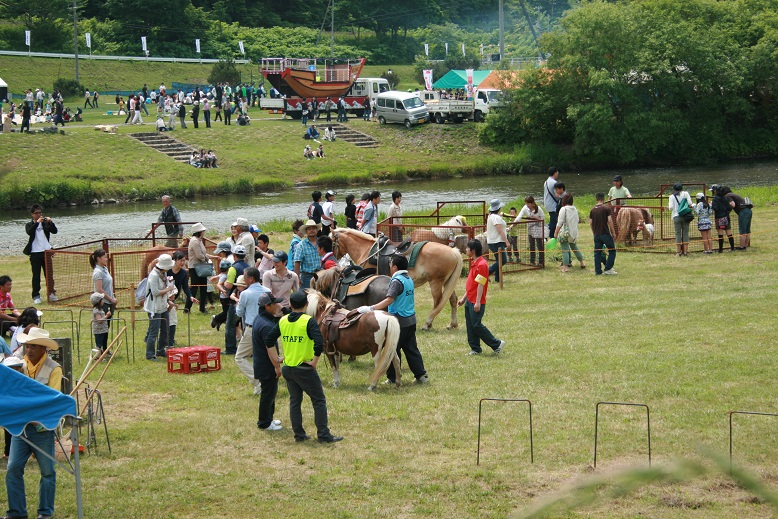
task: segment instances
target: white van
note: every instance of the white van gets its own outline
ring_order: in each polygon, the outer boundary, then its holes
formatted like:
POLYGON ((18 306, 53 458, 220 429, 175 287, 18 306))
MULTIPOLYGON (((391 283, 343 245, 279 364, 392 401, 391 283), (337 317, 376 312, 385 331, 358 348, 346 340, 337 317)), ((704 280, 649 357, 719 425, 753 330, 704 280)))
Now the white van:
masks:
POLYGON ((409 129, 416 124, 421 124, 429 121, 429 115, 427 107, 416 94, 408 92, 396 91, 383 92, 376 97, 376 114, 380 124, 393 123, 402 123, 409 129))

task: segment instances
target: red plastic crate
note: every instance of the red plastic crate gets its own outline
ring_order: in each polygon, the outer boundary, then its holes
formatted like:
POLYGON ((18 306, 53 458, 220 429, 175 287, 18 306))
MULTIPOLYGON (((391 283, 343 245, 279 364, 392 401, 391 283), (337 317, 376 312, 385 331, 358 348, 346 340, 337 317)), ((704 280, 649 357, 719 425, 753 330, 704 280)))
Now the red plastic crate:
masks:
POLYGON ((167 350, 168 373, 182 373, 187 374, 200 372, 217 371, 221 369, 219 348, 204 346, 193 346, 195 347, 177 348, 167 350))

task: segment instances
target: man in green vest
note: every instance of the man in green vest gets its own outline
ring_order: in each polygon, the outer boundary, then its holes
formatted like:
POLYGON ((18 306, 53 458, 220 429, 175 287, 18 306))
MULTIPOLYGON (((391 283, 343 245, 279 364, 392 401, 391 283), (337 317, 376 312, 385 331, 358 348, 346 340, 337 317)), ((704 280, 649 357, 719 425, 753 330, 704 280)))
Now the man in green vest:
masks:
POLYGON ((305 313, 307 298, 306 293, 300 290, 293 293, 290 297, 292 312, 281 319, 265 339, 265 346, 272 344, 281 336, 284 348, 284 356, 281 360, 273 348, 267 348, 271 362, 277 367, 282 361, 281 372, 286 381, 289 394, 290 420, 296 442, 300 442, 310 439, 303 428, 301 406, 304 392, 311 400, 314 411, 314 419, 317 429, 318 441, 322 443, 333 443, 343 440, 343 436, 333 436, 328 427, 328 416, 325 397, 321 381, 316 370, 319 358, 323 351, 323 339, 318 325, 315 320, 305 313))

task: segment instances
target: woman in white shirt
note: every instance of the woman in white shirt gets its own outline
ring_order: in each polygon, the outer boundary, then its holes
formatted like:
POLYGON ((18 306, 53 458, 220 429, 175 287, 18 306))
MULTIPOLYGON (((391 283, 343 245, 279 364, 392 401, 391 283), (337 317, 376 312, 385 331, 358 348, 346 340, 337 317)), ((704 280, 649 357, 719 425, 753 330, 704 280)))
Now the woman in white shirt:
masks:
MULTIPOLYGON (((487 246, 491 252, 501 254, 501 260, 503 266, 507 263, 507 255, 506 251, 508 240, 506 230, 506 224, 499 212, 504 205, 499 199, 494 199, 490 201, 490 213, 487 219, 486 226, 486 230, 487 246)), ((499 282, 500 276, 499 262, 495 256, 496 261, 489 267, 489 273, 495 275, 495 282, 499 282)))
POLYGON ((577 209, 573 204, 573 195, 567 192, 561 199, 555 236, 561 244, 561 248, 563 252, 563 264, 561 268, 561 272, 568 272, 569 268, 572 264, 570 252, 573 251, 583 270, 585 268, 584 259, 577 246, 579 214, 577 209), (566 232, 562 232, 564 227, 566 232))
POLYGON ((692 203, 691 197, 688 192, 683 190, 683 184, 679 182, 674 184, 673 189, 673 194, 669 196, 668 208, 671 212, 672 219, 676 236, 677 256, 688 256, 689 234, 689 230, 690 222, 685 220, 683 216, 679 216, 678 211, 684 198, 691 209, 692 203))
POLYGON ((519 222, 523 220, 529 220, 527 227, 530 251, 530 263, 534 265, 536 260, 536 249, 538 252, 538 265, 544 265, 544 245, 543 241, 545 228, 544 226, 545 214, 535 201, 533 196, 530 195, 525 198, 525 204, 515 219, 513 223, 519 222))

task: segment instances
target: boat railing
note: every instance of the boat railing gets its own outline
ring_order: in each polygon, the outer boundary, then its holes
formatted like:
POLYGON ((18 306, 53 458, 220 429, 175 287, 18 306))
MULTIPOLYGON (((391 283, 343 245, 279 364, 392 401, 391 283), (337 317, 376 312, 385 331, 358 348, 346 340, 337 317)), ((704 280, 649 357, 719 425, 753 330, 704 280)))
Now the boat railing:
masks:
POLYGON ((263 58, 260 65, 263 72, 280 73, 287 69, 304 70, 312 71, 316 72, 317 80, 328 82, 347 82, 351 80, 352 70, 352 62, 336 63, 329 63, 325 62, 323 77, 320 74, 317 65, 317 60, 312 58, 263 58))

